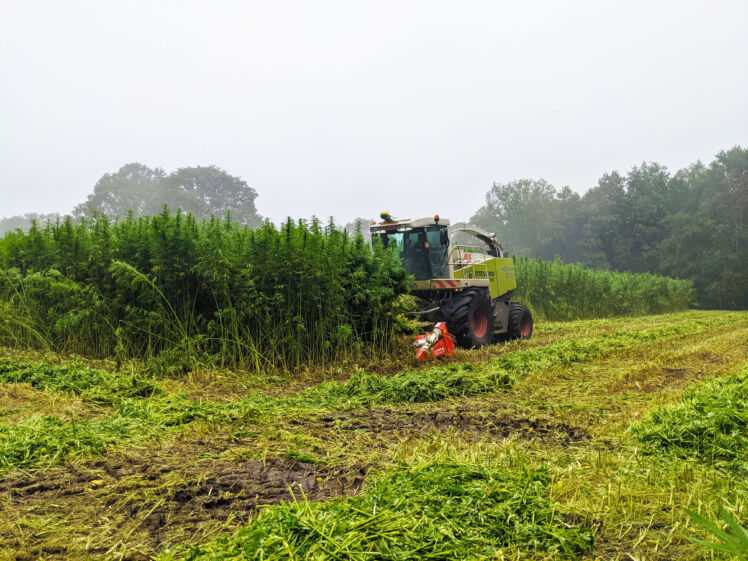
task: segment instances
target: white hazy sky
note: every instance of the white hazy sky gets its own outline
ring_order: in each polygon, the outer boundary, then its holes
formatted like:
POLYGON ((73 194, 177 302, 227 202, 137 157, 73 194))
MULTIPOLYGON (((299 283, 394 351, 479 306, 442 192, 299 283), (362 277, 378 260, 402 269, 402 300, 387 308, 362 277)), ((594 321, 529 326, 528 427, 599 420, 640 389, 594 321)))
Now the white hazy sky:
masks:
POLYGON ((355 216, 372 216, 385 209, 398 216, 439 214, 455 219, 467 219, 482 203, 491 183, 529 176, 584 192, 606 171, 625 170, 647 159, 661 162, 673 170, 737 144, 748 144, 748 1, 590 1, 586 2, 474 1, 264 1, 0 1, 0 217, 27 212, 66 212, 84 199, 100 176, 134 160, 169 171, 182 166, 216 164, 258 189, 258 211, 276 221, 286 216, 334 215, 343 222, 355 216))

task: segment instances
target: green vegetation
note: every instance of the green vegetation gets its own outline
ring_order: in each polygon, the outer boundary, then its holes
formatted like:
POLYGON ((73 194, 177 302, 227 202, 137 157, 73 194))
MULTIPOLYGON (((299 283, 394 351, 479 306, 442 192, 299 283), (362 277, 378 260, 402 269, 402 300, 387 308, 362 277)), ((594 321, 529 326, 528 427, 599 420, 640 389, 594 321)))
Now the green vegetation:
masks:
POLYGON ((688 309, 693 299, 693 282, 686 280, 678 280, 645 273, 619 273, 607 270, 591 270, 576 264, 563 264, 559 258, 551 262, 520 257, 514 260, 518 286, 515 292, 519 300, 530 306, 535 316, 542 319, 563 321, 614 316, 657 314, 688 309))
POLYGON ((323 383, 299 395, 298 400, 302 403, 323 404, 327 407, 339 406, 347 408, 392 403, 432 402, 454 397, 479 394, 511 387, 512 377, 508 372, 496 371, 489 366, 477 367, 467 363, 458 363, 452 365, 417 371, 405 371, 390 377, 381 377, 361 371, 356 373, 344 383, 334 382, 323 383))
MULTIPOLYGON (((673 174, 658 163, 644 163, 623 174, 616 171, 604 174, 582 197, 568 187, 558 189, 544 180, 521 179, 493 186, 486 194, 486 203, 471 220, 496 234, 510 254, 536 258, 552 264, 557 256, 567 263, 578 263, 589 269, 652 274, 656 277, 596 277, 580 268, 559 269, 526 262, 528 280, 543 292, 543 298, 520 281, 525 298, 534 297, 533 303, 545 318, 607 317, 611 314, 653 313, 683 309, 691 301, 687 284, 667 284, 660 276, 692 280, 699 306, 706 308, 748 309, 748 231, 746 227, 748 148, 736 147, 719 153, 708 166, 698 162, 673 174), (547 281, 540 273, 569 278, 571 285, 547 281)), ((230 214, 233 220, 255 227, 262 223, 255 207, 257 192, 242 180, 216 167, 186 167, 168 174, 162 169, 131 162, 113 173, 106 173, 97 183, 86 201, 75 208, 74 215, 92 220, 100 213, 112 220, 159 214, 164 204, 203 219, 230 214)), ((0 234, 58 222, 66 220, 58 214, 33 214, 0 219, 0 234)), ((34 271, 41 272, 54 265, 34 263, 34 271)), ((347 224, 349 232, 355 229, 356 221, 347 224)), ((137 267, 139 271, 151 275, 151 271, 137 267)), ((80 257, 86 258, 84 245, 80 257)))
MULTIPOLYGON (((165 560, 278 559, 362 559, 483 558, 549 561, 565 558, 636 559, 701 561, 711 553, 685 538, 700 540, 710 531, 720 545, 734 546, 708 528, 696 529, 685 508, 707 518, 722 504, 737 518, 744 518, 748 495, 739 463, 745 440, 735 439, 734 458, 710 462, 707 447, 724 448, 724 438, 703 438, 705 456, 670 451, 660 444, 643 444, 629 432, 632 423, 649 426, 651 412, 676 407, 714 385, 716 396, 709 408, 740 412, 746 374, 748 319, 745 313, 697 311, 658 316, 538 324, 534 339, 459 353, 459 361, 438 362, 387 377, 359 371, 346 381, 327 382, 306 388, 296 379, 293 392, 261 375, 254 380, 223 370, 197 372, 165 379, 143 376, 157 390, 150 395, 117 398, 113 374, 72 364, 52 367, 60 360, 45 351, 46 364, 31 358, 4 359, 0 389, 5 411, 0 427, 0 560, 53 555, 61 560, 152 557, 165 560), (105 402, 88 397, 95 384, 111 388, 105 402)), ((661 428, 670 439, 679 417, 661 428)), ((741 537, 733 528, 720 528, 730 538, 741 537)), ((703 410, 721 426, 726 421, 703 410)))
POLYGON ((726 318, 715 318, 710 321, 706 320, 680 323, 666 326, 627 332, 619 332, 578 339, 562 339, 550 345, 534 349, 521 350, 511 353, 492 362, 492 366, 511 373, 516 377, 522 377, 534 372, 580 363, 608 355, 614 352, 632 348, 640 347, 670 338, 701 332, 731 321, 726 318))
MULTIPOLYGON (((362 238, 314 220, 287 221, 279 227, 261 222, 254 205, 257 192, 240 179, 214 167, 183 168, 170 174, 134 162, 100 179, 89 199, 75 210, 79 219, 64 217, 8 232, 0 242, 0 344, 102 358, 147 360, 150 374, 175 375, 191 371, 197 364, 253 370, 292 370, 395 349, 402 312, 410 309, 409 282, 397 258, 381 247, 370 249, 362 238), (164 201, 181 210, 172 216, 166 209, 154 216, 164 201)), ((671 176, 661 165, 645 164, 624 175, 607 174, 582 198, 567 188, 559 191, 544 181, 521 180, 493 187, 474 221, 494 232, 516 258, 517 298, 530 306, 540 320, 566 320, 673 312, 687 309, 695 299, 703 306, 747 307, 748 277, 742 191, 748 151, 738 147, 719 154, 709 166, 698 164, 671 176)))
POLYGON ((73 362, 55 366, 43 363, 0 357, 0 383, 24 383, 41 390, 51 390, 79 395, 85 400, 100 404, 114 404, 127 398, 152 396, 161 392, 152 380, 140 374, 126 374, 93 369, 73 362))
POLYGON ((332 559, 369 560, 474 559, 481 556, 491 556, 507 548, 531 551, 556 552, 566 557, 583 553, 592 547, 592 534, 589 529, 569 527, 563 524, 555 506, 548 498, 549 478, 546 471, 519 467, 510 470, 462 463, 435 463, 417 467, 403 468, 381 474, 358 496, 326 503, 294 502, 267 509, 256 522, 229 538, 222 538, 211 544, 194 548, 187 557, 188 561, 262 558, 268 561, 286 559, 328 560, 332 559))
POLYGON ((64 420, 55 416, 34 416, 13 425, 0 426, 0 472, 12 468, 25 468, 46 466, 72 456, 90 456, 100 454, 115 445, 142 443, 176 428, 195 422, 204 422, 219 425, 230 421, 254 419, 258 414, 257 401, 251 397, 241 401, 227 404, 190 400, 181 394, 143 400, 123 399, 112 415, 80 421, 74 419, 64 420))
POLYGON ((481 364, 457 363, 415 371, 404 371, 391 377, 380 377, 360 371, 344 382, 325 382, 297 394, 270 398, 255 393, 239 401, 221 403, 191 400, 183 395, 167 395, 150 381, 137 376, 127 377, 86 368, 75 364, 53 367, 43 363, 31 363, 9 359, 0 360, 0 382, 27 382, 37 388, 69 392, 98 403, 116 403, 119 407, 109 416, 79 421, 51 416, 36 416, 15 425, 0 427, 0 470, 15 467, 27 468, 54 463, 71 455, 96 455, 117 444, 132 444, 160 436, 174 428, 198 422, 218 425, 251 419, 287 417, 292 410, 308 415, 320 410, 346 410, 395 403, 423 403, 506 390, 518 379, 555 368, 582 363, 628 349, 645 347, 667 339, 699 333, 734 321, 734 315, 726 315, 628 332, 605 333, 595 336, 561 340, 539 348, 514 350, 499 358, 481 364))
POLYGON ((618 351, 645 346, 666 339, 700 332, 728 323, 732 320, 728 317, 687 322, 630 332, 620 332, 575 339, 563 339, 549 345, 534 349, 519 349, 494 360, 478 365, 471 363, 457 363, 444 367, 439 366, 419 371, 404 371, 394 376, 381 378, 364 372, 357 373, 344 383, 334 382, 323 383, 299 395, 298 400, 327 407, 342 407, 349 408, 377 404, 439 401, 447 398, 481 394, 510 388, 515 380, 533 373, 592 360, 618 351))
POLYGON ((722 519, 727 525, 730 531, 727 531, 716 524, 695 512, 688 510, 686 511, 689 516, 700 528, 718 539, 718 542, 709 541, 688 536, 689 540, 710 549, 736 557, 741 561, 748 561, 748 529, 742 526, 737 518, 722 506, 720 506, 719 514, 722 519))
POLYGON ((118 417, 95 421, 65 421, 55 416, 35 416, 16 424, 0 427, 0 471, 15 468, 42 467, 59 461, 76 454, 92 454, 101 453, 107 447, 121 442, 130 437, 135 431, 145 428, 141 423, 134 427, 131 419, 118 417))
MULTIPOLYGON (((112 223, 104 216, 74 224, 71 219, 6 235, 0 242, 0 344, 78 353, 86 356, 147 359, 150 373, 168 375, 190 372, 197 362, 255 370, 286 369, 335 361, 354 353, 393 349, 401 320, 397 316, 408 307, 408 280, 397 258, 383 247, 369 248, 359 235, 353 240, 330 225, 289 221, 278 230, 268 223, 256 230, 220 220, 197 222, 191 215, 171 215, 165 210, 161 215, 112 223)), ((548 263, 520 258, 516 261, 520 296, 542 318, 563 320, 676 311, 687 308, 692 292, 690 283, 649 275, 592 271, 558 262, 548 263)))
POLYGON ((689 389, 681 402, 654 410, 647 421, 632 428, 633 433, 651 453, 669 452, 683 458, 691 458, 731 471, 748 475, 748 366, 728 377, 707 380, 689 389))
POLYGON ((104 215, 74 224, 71 219, 23 232, 8 233, 0 242, 0 345, 49 349, 96 357, 137 358, 150 359, 153 372, 190 371, 196 359, 248 369, 291 368, 336 360, 351 352, 391 348, 402 295, 408 291, 408 281, 398 260, 388 250, 369 248, 360 236, 354 240, 331 226, 324 228, 315 220, 310 223, 288 221, 279 230, 267 223, 254 231, 235 222, 215 220, 198 222, 190 215, 171 215, 165 210, 161 215, 112 223, 104 215))

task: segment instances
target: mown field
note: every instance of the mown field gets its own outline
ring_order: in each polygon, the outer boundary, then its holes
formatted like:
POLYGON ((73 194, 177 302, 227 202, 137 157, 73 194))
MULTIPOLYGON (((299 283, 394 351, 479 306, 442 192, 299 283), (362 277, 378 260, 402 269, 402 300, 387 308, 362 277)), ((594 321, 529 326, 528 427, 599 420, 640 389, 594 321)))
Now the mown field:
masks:
POLYGON ((458 353, 454 359, 421 365, 405 360, 396 374, 390 365, 367 373, 352 367, 326 372, 333 380, 303 379, 198 368, 186 374, 164 376, 128 361, 115 373, 116 360, 77 360, 48 352, 4 349, 0 353, 0 559, 161 559, 523 559, 712 559, 712 552, 687 540, 685 536, 703 536, 684 512, 688 508, 712 518, 721 504, 745 522, 748 491, 748 313, 692 311, 640 317, 539 323, 532 339, 458 353))

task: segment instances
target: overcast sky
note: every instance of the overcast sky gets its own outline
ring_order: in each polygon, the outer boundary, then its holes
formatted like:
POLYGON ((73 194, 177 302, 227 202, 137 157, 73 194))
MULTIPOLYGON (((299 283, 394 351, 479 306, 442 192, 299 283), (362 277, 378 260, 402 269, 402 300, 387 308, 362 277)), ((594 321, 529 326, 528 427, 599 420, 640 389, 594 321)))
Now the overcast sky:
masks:
POLYGON ((68 212, 86 197, 100 176, 134 160, 170 171, 183 166, 216 164, 258 189, 258 212, 277 221, 286 216, 333 215, 342 221, 387 210, 401 217, 438 214, 455 219, 467 219, 482 203, 491 184, 523 177, 540 178, 584 192, 604 173, 654 159, 674 170, 737 144, 748 145, 748 1, 543 2, 275 1, 0 1, 0 217, 29 212, 68 212))

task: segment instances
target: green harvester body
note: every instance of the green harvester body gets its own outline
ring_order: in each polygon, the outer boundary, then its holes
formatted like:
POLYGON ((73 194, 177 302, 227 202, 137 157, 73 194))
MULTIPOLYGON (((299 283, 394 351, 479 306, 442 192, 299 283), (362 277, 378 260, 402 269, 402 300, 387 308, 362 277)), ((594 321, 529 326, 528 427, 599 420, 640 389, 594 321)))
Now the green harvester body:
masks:
POLYGON ((495 235, 475 225, 461 223, 452 225, 439 217, 395 220, 387 213, 381 213, 382 221, 373 223, 370 228, 373 243, 381 243, 397 253, 406 271, 414 277, 414 293, 421 305, 418 313, 425 321, 446 321, 459 346, 477 347, 497 341, 513 338, 528 338, 532 332, 532 316, 525 306, 512 301, 516 283, 513 259, 506 256, 495 235))

